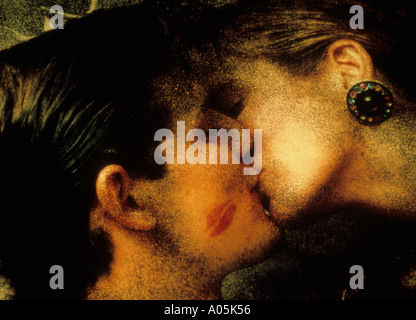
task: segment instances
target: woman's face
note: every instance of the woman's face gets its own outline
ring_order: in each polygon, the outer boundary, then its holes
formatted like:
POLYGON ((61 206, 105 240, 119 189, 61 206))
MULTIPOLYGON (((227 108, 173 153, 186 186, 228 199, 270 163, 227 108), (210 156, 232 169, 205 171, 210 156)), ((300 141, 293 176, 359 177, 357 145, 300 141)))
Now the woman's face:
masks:
MULTIPOLYGON (((254 189, 257 178, 252 176, 248 178, 243 175, 243 164, 210 164, 207 155, 207 164, 166 164, 166 175, 158 184, 158 189, 155 196, 159 207, 165 231, 175 245, 176 251, 185 260, 203 262, 204 268, 210 270, 219 270, 224 274, 264 260, 269 251, 274 247, 280 236, 278 228, 265 213, 257 193, 254 189)), ((207 132, 212 121, 203 116, 191 125, 192 120, 183 119, 187 125, 186 130, 193 128, 199 128, 207 132)), ((232 127, 240 130, 239 123, 223 116, 224 121, 219 126, 228 129, 232 127)), ((213 147, 207 138, 206 147, 213 147)), ((172 129, 176 141, 176 131, 172 129)), ((217 147, 218 155, 220 151, 218 143, 217 147)), ((188 142, 187 147, 192 143, 188 142)))
MULTIPOLYGON (((262 196, 265 208, 269 210, 274 220, 284 225, 306 221, 317 213, 336 210, 351 206, 362 206, 387 210, 402 210, 406 209, 408 199, 415 199, 409 194, 408 179, 399 168, 405 168, 405 163, 400 160, 405 158, 394 139, 397 135, 391 124, 387 122, 376 129, 359 125, 349 113, 345 106, 345 92, 331 88, 331 79, 315 76, 304 78, 290 75, 273 63, 259 60, 255 62, 242 62, 234 59, 229 62, 230 77, 236 88, 242 88, 240 96, 235 90, 243 102, 244 107, 236 119, 243 127, 253 129, 263 129, 262 169, 257 188, 262 196)), ((230 99, 237 101, 237 97, 230 99)))

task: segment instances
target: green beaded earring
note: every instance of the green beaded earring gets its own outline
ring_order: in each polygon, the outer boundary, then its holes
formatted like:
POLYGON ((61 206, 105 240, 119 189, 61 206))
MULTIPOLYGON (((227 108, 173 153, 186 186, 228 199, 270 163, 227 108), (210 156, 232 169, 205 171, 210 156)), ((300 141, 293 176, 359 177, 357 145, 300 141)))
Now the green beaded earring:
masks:
POLYGON ((377 82, 371 81, 363 81, 352 86, 347 95, 347 106, 352 115, 362 124, 373 125, 380 124, 391 117, 394 105, 393 95, 387 87, 377 82))

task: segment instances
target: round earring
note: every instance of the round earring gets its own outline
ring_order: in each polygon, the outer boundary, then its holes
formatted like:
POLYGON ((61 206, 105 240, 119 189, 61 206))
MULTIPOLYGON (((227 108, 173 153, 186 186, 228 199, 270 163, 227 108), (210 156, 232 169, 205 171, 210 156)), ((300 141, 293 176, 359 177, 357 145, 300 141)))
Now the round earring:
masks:
POLYGON ((387 87, 377 82, 371 81, 363 81, 352 86, 347 95, 347 106, 352 115, 362 124, 372 125, 381 123, 390 118, 392 114, 394 103, 393 95, 387 87))

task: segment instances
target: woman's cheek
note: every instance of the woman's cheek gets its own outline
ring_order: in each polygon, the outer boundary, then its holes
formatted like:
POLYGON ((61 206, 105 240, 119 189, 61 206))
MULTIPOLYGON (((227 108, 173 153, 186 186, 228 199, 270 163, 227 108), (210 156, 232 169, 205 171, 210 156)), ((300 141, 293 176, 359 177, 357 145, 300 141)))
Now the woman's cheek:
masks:
POLYGON ((311 130, 301 127, 295 123, 287 125, 280 133, 280 135, 274 138, 270 145, 270 151, 273 150, 274 154, 268 154, 273 157, 282 170, 286 171, 285 174, 289 179, 291 187, 301 192, 308 192, 310 185, 319 180, 319 177, 328 166, 330 161, 325 155, 327 154, 323 143, 319 141, 315 133, 311 130))

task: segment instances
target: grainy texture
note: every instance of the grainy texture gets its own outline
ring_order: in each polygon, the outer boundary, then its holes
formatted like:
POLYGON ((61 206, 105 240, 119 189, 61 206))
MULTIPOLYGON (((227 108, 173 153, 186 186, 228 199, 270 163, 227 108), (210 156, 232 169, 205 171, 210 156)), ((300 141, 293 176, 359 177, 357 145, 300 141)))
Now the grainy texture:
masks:
MULTIPOLYGON (((390 222, 377 217, 368 217, 364 218, 354 213, 344 212, 322 220, 304 229, 286 233, 285 249, 277 252, 274 257, 257 266, 234 273, 224 280, 222 294, 227 299, 320 298, 340 298, 346 295, 344 291, 338 291, 344 283, 347 288, 348 280, 348 271, 344 267, 356 263, 354 258, 357 254, 365 257, 368 252, 375 253, 365 261, 378 265, 388 264, 397 256, 406 254, 397 249, 397 255, 394 244, 380 252, 374 252, 373 248, 380 248, 387 242, 386 229, 390 222), (377 239, 385 238, 384 242, 377 243, 377 239), (335 278, 338 282, 331 283, 335 278)), ((48 23, 51 16, 48 9, 53 5, 58 4, 64 8, 66 21, 78 18, 99 9, 108 9, 119 6, 125 6, 140 3, 141 0, 45 0, 40 1, 18 0, 1 0, 0 5, 0 49, 6 49, 16 44, 30 39, 48 30, 48 23)), ((388 236, 402 236, 402 242, 407 243, 408 238, 400 233, 400 229, 410 230, 411 226, 404 226, 398 223, 393 232, 390 227, 388 236)), ((7 299, 11 297, 11 293, 4 278, 0 278, 0 299, 7 299)), ((212 5, 219 5, 233 1, 231 0, 205 1, 212 5)), ((410 287, 414 285, 414 278, 410 276, 405 279, 410 287)), ((397 240, 397 248, 401 241, 397 240)))

